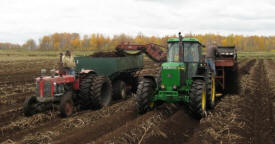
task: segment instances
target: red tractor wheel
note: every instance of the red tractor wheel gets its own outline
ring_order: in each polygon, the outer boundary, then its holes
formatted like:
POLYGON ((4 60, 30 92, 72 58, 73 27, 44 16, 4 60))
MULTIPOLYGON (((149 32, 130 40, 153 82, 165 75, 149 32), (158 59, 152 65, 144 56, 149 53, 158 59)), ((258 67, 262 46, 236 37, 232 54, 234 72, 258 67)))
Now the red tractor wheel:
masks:
POLYGON ((74 105, 72 97, 72 91, 69 91, 67 92, 62 96, 60 104, 60 112, 62 117, 68 117, 72 115, 74 110, 74 105))
POLYGON ((27 116, 31 116, 36 113, 36 104, 38 103, 35 96, 31 96, 33 97, 29 97, 25 99, 24 104, 24 109, 23 107, 24 115, 27 116))

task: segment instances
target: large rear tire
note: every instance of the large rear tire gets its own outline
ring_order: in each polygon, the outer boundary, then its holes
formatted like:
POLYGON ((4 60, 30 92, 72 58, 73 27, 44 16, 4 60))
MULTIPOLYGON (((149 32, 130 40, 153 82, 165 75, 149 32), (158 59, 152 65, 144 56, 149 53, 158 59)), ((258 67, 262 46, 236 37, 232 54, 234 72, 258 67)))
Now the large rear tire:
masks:
POLYGON ((97 76, 94 78, 90 88, 92 104, 92 108, 97 109, 101 108, 101 107, 109 105, 111 101, 112 97, 112 86, 111 82, 108 77, 103 76, 99 75, 101 76, 97 76))
POLYGON ((68 117, 72 115, 74 110, 74 105, 72 97, 72 91, 69 91, 67 92, 63 95, 61 99, 60 106, 59 110, 62 117, 68 117))
POLYGON ((212 75, 211 73, 207 79, 207 106, 209 109, 213 109, 215 106, 216 98, 215 100, 216 96, 216 91, 215 80, 215 76, 212 72, 212 75))
POLYGON ((150 110, 152 110, 154 108, 155 104, 152 100, 153 95, 156 87, 154 83, 151 79, 147 78, 143 78, 139 84, 138 86, 136 99, 136 103, 137 109, 139 114, 143 114, 150 110))
POLYGON ((192 113, 195 117, 200 119, 201 118, 206 116, 206 82, 203 80, 198 79, 193 81, 190 92, 190 100, 189 107, 192 113))
POLYGON ((79 97, 78 101, 79 99, 80 108, 85 109, 91 108, 90 107, 92 103, 91 96, 90 97, 91 93, 91 86, 94 81, 94 79, 96 76, 97 75, 93 73, 89 73, 91 74, 88 74, 84 77, 80 79, 80 86, 79 84, 80 89, 79 93, 79 97))
POLYGON ((36 109, 35 105, 39 102, 37 101, 35 96, 30 96, 32 97, 27 97, 29 98, 25 99, 23 109, 24 115, 28 117, 31 116, 36 113, 36 109))
POLYGON ((113 85, 113 94, 115 99, 126 99, 127 97, 128 92, 127 91, 126 83, 124 81, 120 80, 116 80, 113 85))

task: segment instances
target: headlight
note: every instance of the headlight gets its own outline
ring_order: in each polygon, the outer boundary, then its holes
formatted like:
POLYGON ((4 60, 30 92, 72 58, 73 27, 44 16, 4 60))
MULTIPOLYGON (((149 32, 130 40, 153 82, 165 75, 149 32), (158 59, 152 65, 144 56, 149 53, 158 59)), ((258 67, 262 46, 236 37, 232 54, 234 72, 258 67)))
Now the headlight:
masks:
POLYGON ((161 84, 161 88, 164 89, 165 87, 165 85, 161 84))
POLYGON ((57 89, 56 82, 53 83, 54 87, 54 93, 58 92, 57 91, 57 89))
POLYGON ((178 69, 180 70, 184 70, 185 68, 181 66, 179 66, 178 69))
POLYGON ((173 89, 176 90, 177 88, 176 84, 175 86, 174 84, 173 89))
POLYGON ((41 76, 45 76, 46 74, 46 69, 41 69, 41 76))

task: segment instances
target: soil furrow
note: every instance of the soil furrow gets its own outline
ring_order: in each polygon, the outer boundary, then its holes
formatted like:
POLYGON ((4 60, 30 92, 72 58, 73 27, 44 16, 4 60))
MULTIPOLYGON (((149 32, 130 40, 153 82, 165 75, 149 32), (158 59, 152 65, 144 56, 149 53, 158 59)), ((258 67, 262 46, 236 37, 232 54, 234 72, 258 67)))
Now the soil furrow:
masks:
POLYGON ((83 128, 77 129, 67 134, 66 135, 66 139, 62 139, 63 135, 56 138, 55 138, 53 143, 58 143, 63 144, 61 143, 72 144, 76 144, 74 143, 82 144, 86 143, 90 141, 98 138, 105 134, 114 130, 120 127, 125 124, 125 123, 134 119, 138 116, 134 106, 128 111, 122 112, 123 113, 113 114, 112 116, 98 120, 99 121, 96 121, 94 125, 90 125, 83 128))
POLYGON ((146 135, 154 135, 159 134, 159 131, 157 131, 153 128, 157 126, 162 122, 167 119, 172 115, 178 110, 178 107, 172 104, 165 104, 160 107, 157 110, 148 112, 145 114, 127 123, 121 127, 111 132, 106 134, 98 139, 92 140, 88 143, 97 144, 102 143, 123 144, 129 144, 141 143, 146 135))
POLYGON ((23 111, 21 107, 17 108, 16 108, 3 112, 1 112, 0 117, 0 127, 1 127, 10 123, 13 121, 15 121, 18 117, 23 116, 23 111))
POLYGON ((252 72, 250 83, 249 81, 249 86, 245 91, 242 96, 244 97, 243 102, 240 106, 242 110, 242 118, 246 125, 245 126, 246 131, 244 135, 247 135, 243 138, 245 138, 245 142, 258 144, 259 143, 273 143, 272 138, 272 132, 274 121, 273 123, 272 109, 271 98, 270 96, 272 95, 269 84, 269 81, 266 74, 265 67, 263 64, 263 60, 260 60, 258 64, 255 68, 253 74, 252 72))
POLYGON ((144 138, 143 144, 148 144, 146 143, 155 144, 180 144, 185 143, 188 139, 193 133, 194 129, 199 126, 199 120, 194 119, 183 110, 180 110, 170 117, 165 121, 159 125, 160 126, 153 128, 159 133, 158 135, 154 135, 147 137, 144 138))

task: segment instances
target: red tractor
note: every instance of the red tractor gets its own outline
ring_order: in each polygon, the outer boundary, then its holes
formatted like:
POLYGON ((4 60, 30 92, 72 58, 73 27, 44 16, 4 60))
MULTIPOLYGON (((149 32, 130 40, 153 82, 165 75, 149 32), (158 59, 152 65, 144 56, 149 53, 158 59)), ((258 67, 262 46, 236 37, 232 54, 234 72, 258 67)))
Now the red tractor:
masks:
POLYGON ((36 83, 36 95, 25 99, 24 106, 24 112, 25 116, 30 116, 36 113, 44 111, 53 108, 57 108, 63 117, 71 116, 75 110, 82 109, 90 109, 88 108, 97 109, 109 104, 112 98, 116 99, 123 98, 127 98, 130 92, 135 92, 137 83, 137 79, 136 72, 143 68, 143 55, 136 55, 134 56, 108 57, 92 57, 88 56, 82 57, 75 57, 76 69, 75 67, 76 75, 68 75, 60 65, 60 71, 56 72, 52 71, 52 76, 41 76, 35 79, 36 83))

